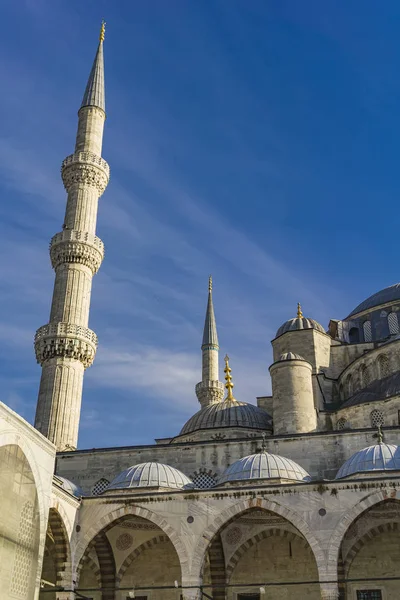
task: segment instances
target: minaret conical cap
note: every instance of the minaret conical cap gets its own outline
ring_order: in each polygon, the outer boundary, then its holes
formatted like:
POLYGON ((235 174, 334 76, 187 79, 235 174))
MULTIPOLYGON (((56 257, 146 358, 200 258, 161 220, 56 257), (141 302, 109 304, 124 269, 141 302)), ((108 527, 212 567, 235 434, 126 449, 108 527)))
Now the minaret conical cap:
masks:
POLYGON ((81 108, 88 106, 94 106, 100 108, 105 112, 105 94, 104 71, 103 45, 105 29, 105 23, 103 20, 101 28, 98 48, 96 54, 90 74, 82 101, 81 108))
POLYGON ((212 278, 210 275, 209 282, 209 288, 207 308, 203 336, 202 347, 211 345, 219 347, 217 332, 216 323, 213 305, 212 296, 212 278))

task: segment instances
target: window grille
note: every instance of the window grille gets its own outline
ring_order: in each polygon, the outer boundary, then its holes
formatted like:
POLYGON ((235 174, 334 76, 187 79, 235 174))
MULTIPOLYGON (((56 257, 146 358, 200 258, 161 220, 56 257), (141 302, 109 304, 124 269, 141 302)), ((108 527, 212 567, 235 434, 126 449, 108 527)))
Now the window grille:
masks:
POLYGON ((369 369, 365 364, 361 369, 361 374, 362 382, 363 388, 367 386, 371 383, 372 379, 372 375, 370 367, 369 369))
POLYGON ((106 479, 105 478, 101 478, 100 480, 96 482, 92 489, 92 495, 99 495, 103 492, 108 488, 110 482, 106 479))
POLYGON ((199 469, 201 470, 193 475, 192 480, 196 487, 202 489, 210 488, 216 485, 216 478, 209 472, 204 469, 199 469))
POLYGON ((397 313, 393 312, 390 312, 388 316, 388 322, 389 332, 392 336, 399 333, 399 326, 398 317, 397 313))
POLYGON ((347 397, 350 398, 353 394, 353 385, 352 376, 350 375, 349 374, 346 380, 346 387, 347 397))
POLYGON ((337 430, 344 430, 346 427, 347 422, 345 418, 340 418, 337 422, 337 430))
POLYGON ((357 600, 382 600, 382 594, 381 590, 374 589, 376 590, 357 590, 357 600))
POLYGON ((384 425, 384 413, 380 410, 373 410, 370 414, 371 425, 372 427, 376 427, 379 425, 384 425))
POLYGON ((379 364, 380 377, 382 378, 388 376, 389 374, 389 360, 387 356, 385 355, 381 355, 378 360, 379 364))
POLYGON ((371 342, 372 340, 372 333, 371 322, 368 320, 363 323, 363 327, 364 339, 365 342, 371 342))

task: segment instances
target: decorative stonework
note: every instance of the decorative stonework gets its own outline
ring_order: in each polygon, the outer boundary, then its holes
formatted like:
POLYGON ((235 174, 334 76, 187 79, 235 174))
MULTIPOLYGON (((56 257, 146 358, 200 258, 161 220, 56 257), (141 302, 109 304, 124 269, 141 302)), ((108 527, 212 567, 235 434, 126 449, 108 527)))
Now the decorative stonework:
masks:
POLYGON ((64 230, 53 237, 50 243, 50 256, 53 268, 56 269, 60 264, 69 263, 76 263, 84 265, 88 267, 92 270, 93 275, 98 272, 104 256, 104 244, 100 238, 87 232, 82 232, 74 230, 64 230))
POLYGON ((129 549, 132 546, 133 542, 133 536, 128 533, 123 533, 117 538, 116 542, 116 546, 119 551, 125 551, 129 549))
POLYGON ((100 197, 104 192, 109 182, 109 165, 104 159, 91 152, 78 152, 69 156, 63 161, 61 169, 62 177, 65 188, 67 193, 73 184, 80 183, 91 186, 96 188, 100 197))
POLYGON ((67 323, 60 322, 58 323, 53 323, 40 327, 36 332, 34 345, 37 362, 42 365, 47 360, 51 358, 69 358, 79 360, 87 369, 93 362, 97 347, 97 336, 93 331, 87 328, 67 323))
POLYGON ((219 381, 209 381, 205 380, 198 383, 195 388, 196 394, 199 401, 202 407, 222 401, 224 396, 225 389, 223 383, 219 381))
POLYGON ((238 544, 241 540, 243 536, 241 529, 237 526, 232 526, 228 531, 226 535, 226 540, 229 545, 234 545, 238 544))

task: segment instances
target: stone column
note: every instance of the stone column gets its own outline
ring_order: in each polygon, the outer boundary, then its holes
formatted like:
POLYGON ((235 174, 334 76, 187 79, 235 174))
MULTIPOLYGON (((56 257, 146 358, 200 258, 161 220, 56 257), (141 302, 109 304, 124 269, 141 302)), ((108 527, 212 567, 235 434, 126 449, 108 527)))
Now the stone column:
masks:
POLYGON ((339 596, 339 592, 338 585, 336 582, 324 583, 326 582, 321 582, 320 585, 321 596, 321 600, 338 600, 339 596))

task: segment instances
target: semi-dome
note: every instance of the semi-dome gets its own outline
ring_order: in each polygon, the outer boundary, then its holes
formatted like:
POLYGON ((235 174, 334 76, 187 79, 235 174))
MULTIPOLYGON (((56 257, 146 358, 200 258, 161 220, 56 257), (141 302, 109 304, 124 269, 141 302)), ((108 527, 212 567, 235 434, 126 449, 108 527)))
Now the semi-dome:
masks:
POLYGON ((177 469, 165 464, 154 462, 147 462, 132 466, 121 473, 113 480, 108 489, 124 489, 142 487, 160 487, 177 489, 181 489, 193 483, 187 476, 177 469))
POLYGON ((234 400, 227 399, 222 402, 215 403, 203 408, 190 418, 183 427, 179 435, 184 435, 199 430, 230 427, 239 427, 264 430, 271 428, 271 416, 265 411, 254 405, 234 400))
POLYGON ((400 470, 400 448, 396 445, 391 445, 384 443, 378 443, 378 444, 367 447, 356 453, 345 462, 339 470, 335 478, 338 479, 361 473, 391 470, 400 470))
POLYGON ((67 479, 58 475, 55 475, 56 481, 65 491, 77 497, 82 497, 83 493, 82 489, 78 485, 67 479))
POLYGON ((307 318, 303 316, 300 304, 298 304, 298 309, 296 318, 289 319, 278 328, 275 338, 289 331, 292 331, 308 329, 314 329, 319 331, 323 333, 326 333, 322 325, 313 319, 307 318))
POLYGON ((362 302, 348 315, 347 319, 356 315, 360 313, 376 307, 387 303, 400 301, 400 282, 393 285, 385 288, 375 293, 366 299, 362 302))
POLYGON ((300 360, 304 361, 305 359, 300 355, 296 353, 291 352, 287 352, 280 355, 278 360, 277 362, 283 361, 300 360))
POLYGON ((251 455, 243 458, 235 462, 225 470, 218 480, 218 485, 226 482, 233 481, 263 479, 286 479, 301 482, 307 482, 311 480, 310 475, 299 465, 295 462, 287 458, 265 452, 251 455))

